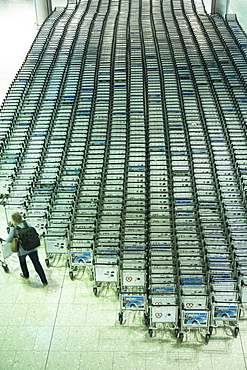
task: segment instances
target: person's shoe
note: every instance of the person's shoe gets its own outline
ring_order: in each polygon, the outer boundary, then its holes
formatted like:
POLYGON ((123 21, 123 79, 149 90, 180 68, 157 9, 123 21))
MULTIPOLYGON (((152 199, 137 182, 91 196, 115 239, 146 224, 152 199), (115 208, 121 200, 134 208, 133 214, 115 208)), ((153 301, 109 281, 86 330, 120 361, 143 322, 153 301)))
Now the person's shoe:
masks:
POLYGON ((43 288, 44 287, 48 286, 48 283, 44 283, 46 284, 43 284, 43 288))
POLYGON ((20 276, 25 279, 29 279, 29 277, 25 277, 22 272, 21 274, 20 272, 20 276))

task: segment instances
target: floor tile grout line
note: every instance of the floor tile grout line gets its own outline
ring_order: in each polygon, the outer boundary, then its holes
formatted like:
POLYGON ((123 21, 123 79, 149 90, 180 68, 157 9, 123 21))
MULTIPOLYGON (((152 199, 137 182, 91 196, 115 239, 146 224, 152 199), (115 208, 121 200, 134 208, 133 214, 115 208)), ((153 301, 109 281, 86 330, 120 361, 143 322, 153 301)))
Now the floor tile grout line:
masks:
POLYGON ((60 306, 62 293, 64 288, 65 277, 66 273, 66 267, 65 265, 64 271, 63 278, 60 291, 59 298, 57 303, 57 307, 55 316, 53 325, 52 332, 51 334, 49 347, 47 351, 47 356, 46 358, 44 370, 47 369, 49 357, 51 349, 52 342, 57 320, 58 312, 60 306))

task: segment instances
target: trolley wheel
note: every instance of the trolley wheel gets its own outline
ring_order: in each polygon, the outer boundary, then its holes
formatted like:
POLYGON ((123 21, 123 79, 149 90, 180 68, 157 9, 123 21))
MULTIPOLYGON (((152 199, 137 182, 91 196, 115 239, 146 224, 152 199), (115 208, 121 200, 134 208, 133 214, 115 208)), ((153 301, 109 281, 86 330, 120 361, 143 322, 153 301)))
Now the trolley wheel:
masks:
POLYGON ((178 342, 181 343, 182 343, 184 338, 184 334, 182 333, 180 333, 178 337, 178 342))
POLYGON ((239 333, 239 327, 235 327, 234 330, 234 336, 236 339, 239 333))
POLYGON ((208 343, 210 339, 210 334, 206 334, 205 339, 206 344, 208 344, 208 343))
POLYGON ((45 261, 47 267, 51 266, 50 265, 50 262, 48 258, 46 258, 45 261))
POLYGON ((98 291, 97 287, 93 287, 93 292, 96 297, 98 297, 99 294, 98 291))
POLYGON ((73 271, 69 271, 69 276, 71 280, 75 280, 74 279, 73 271))
POLYGON ((119 313, 118 316, 119 322, 122 326, 123 322, 123 313, 119 313))
POLYGON ((148 332, 149 332, 149 336, 152 337, 153 337, 153 329, 149 329, 148 332))

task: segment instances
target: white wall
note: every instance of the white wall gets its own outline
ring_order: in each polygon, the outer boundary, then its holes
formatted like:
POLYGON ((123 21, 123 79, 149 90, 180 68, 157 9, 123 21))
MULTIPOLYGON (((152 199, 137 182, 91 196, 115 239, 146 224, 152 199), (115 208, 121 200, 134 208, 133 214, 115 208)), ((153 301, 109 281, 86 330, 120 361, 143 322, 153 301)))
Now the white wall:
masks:
POLYGON ((239 22, 246 32, 247 32, 247 0, 230 0, 230 2, 229 13, 236 14, 239 22))
MULTIPOLYGON (((37 33, 36 19, 34 1, 32 0, 0 0, 0 107, 8 89, 23 61, 37 33)), ((68 0, 52 0, 52 8, 66 6, 68 0)))
MULTIPOLYGON (((236 14, 239 22, 246 32, 247 32, 247 0, 229 0, 229 9, 228 13, 231 14, 236 14)), ((211 11, 211 0, 203 0, 207 12, 210 13, 211 11)), ((226 1, 228 0, 224 0, 226 1)))

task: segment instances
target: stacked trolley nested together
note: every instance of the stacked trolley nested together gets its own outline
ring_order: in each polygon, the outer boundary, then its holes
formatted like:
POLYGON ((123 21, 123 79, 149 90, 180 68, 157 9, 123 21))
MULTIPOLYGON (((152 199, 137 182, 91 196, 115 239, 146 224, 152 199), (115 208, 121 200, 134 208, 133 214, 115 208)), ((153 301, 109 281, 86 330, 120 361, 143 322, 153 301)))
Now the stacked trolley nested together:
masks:
POLYGON ((120 293, 120 307, 119 320, 122 325, 124 319, 124 315, 128 310, 143 312, 146 318, 147 302, 147 227, 146 223, 147 218, 146 185, 146 164, 144 140, 144 127, 137 124, 131 123, 129 133, 130 139, 129 144, 125 183, 126 188, 125 190, 126 200, 123 209, 123 219, 121 231, 122 236, 121 241, 120 283, 119 291, 120 293))
MULTIPOLYGON (((118 4, 102 4, 99 11, 106 14, 105 18, 99 15, 94 21, 90 36, 90 41, 85 59, 82 82, 85 86, 84 92, 79 97, 80 110, 77 119, 87 121, 89 125, 80 186, 78 191, 71 230, 69 253, 70 257, 70 277, 74 277, 73 271, 82 266, 93 265, 94 291, 95 295, 99 295, 102 289, 111 285, 118 287, 119 271, 119 246, 123 193, 125 150, 126 111, 122 107, 126 93, 126 86, 119 83, 118 77, 121 72, 120 66, 114 67, 114 58, 117 58, 115 51, 116 45, 116 17, 118 4), (116 91, 113 100, 113 90, 116 91), (89 104, 86 111, 85 104, 89 104)), ((125 65, 121 71, 125 71, 125 65)))
MULTIPOLYGON (((192 87, 187 83, 182 82, 178 90, 178 98, 176 102, 176 110, 169 114, 169 133, 171 149, 171 162, 173 174, 174 216, 175 242, 178 259, 178 269, 179 289, 178 293, 179 301, 179 333, 178 337, 181 342, 185 333, 194 330, 205 333, 207 343, 210 336, 210 303, 207 268, 205 258, 205 252, 203 242, 204 234, 200 224, 200 216, 198 210, 198 204, 201 197, 206 195, 209 191, 208 186, 208 182, 204 180, 211 169, 207 156, 206 151, 201 149, 197 144, 200 139, 200 134, 197 127, 193 125, 197 117, 197 107, 193 97, 188 90, 192 87), (182 124, 179 122, 187 122, 182 124), (189 105, 191 110, 188 109, 189 105)), ((184 74, 184 70, 178 74, 184 74)))
MULTIPOLYGON (((69 236, 69 246, 68 250, 69 256, 70 276, 72 280, 75 276, 74 272, 80 268, 91 267, 93 263, 93 253, 98 211, 101 199, 101 192, 102 172, 107 144, 107 135, 105 123, 107 122, 107 112, 102 111, 103 98, 101 102, 101 109, 97 105, 97 101, 96 88, 99 68, 98 63, 100 56, 101 46, 97 55, 95 51, 101 42, 103 30, 103 18, 97 19, 93 16, 97 6, 93 6, 90 12, 91 18, 84 18, 85 27, 81 27, 82 23, 80 21, 80 28, 76 36, 74 53, 72 54, 70 62, 75 74, 75 81, 77 80, 77 85, 74 91, 75 97, 75 107, 71 119, 73 122, 73 140, 77 147, 75 151, 75 160, 74 164, 80 171, 79 181, 73 210, 72 221, 70 225, 69 236), (78 157, 78 151, 80 154, 80 160, 78 157)), ((107 91, 105 91, 105 104, 109 101, 107 91)))
MULTIPOLYGON (((235 335, 239 334, 238 323, 240 311, 240 300, 238 272, 234 255, 235 245, 240 238, 240 230, 246 227, 245 207, 246 201, 241 187, 244 182, 243 171, 245 164, 242 151, 238 146, 246 147, 246 129, 243 124, 245 111, 242 94, 238 88, 240 84, 243 88, 246 83, 242 69, 242 51, 237 44, 230 36, 221 17, 217 25, 208 17, 199 16, 195 12, 195 23, 189 22, 192 10, 189 5, 184 7, 184 14, 187 21, 187 28, 198 50, 198 54, 204 70, 199 79, 193 69, 192 59, 189 66, 194 78, 194 90, 189 91, 195 96, 201 117, 201 128, 206 146, 205 165, 208 169, 208 173, 205 177, 208 190, 201 192, 198 201, 201 229, 204 235, 204 247, 207 258, 207 267, 209 279, 211 316, 209 334, 213 333, 213 327, 220 322, 229 324, 235 335), (202 80, 203 73, 211 88, 206 90, 202 80), (199 24, 202 30, 200 34, 194 32, 196 28, 195 24, 199 24), (236 51, 240 57, 234 58, 236 51)), ((189 52, 184 41, 185 51, 189 57, 189 52)), ((196 183, 197 193, 201 185, 196 183)), ((206 184, 204 180, 204 191, 206 184)))
MULTIPOLYGON (((90 130, 89 111, 91 103, 92 90, 88 85, 86 90, 81 72, 85 63, 85 58, 81 57, 86 53, 88 46, 86 41, 89 37, 87 28, 81 29, 81 23, 84 18, 86 5, 85 4, 76 8, 73 15, 73 22, 68 22, 66 29, 68 36, 65 43, 60 46, 60 57, 57 58, 57 69, 53 68, 55 73, 51 81, 52 85, 56 83, 56 77, 60 78, 61 64, 64 63, 65 69, 65 74, 63 77, 63 83, 60 89, 59 104, 56 111, 54 112, 53 135, 50 139, 49 143, 51 152, 50 156, 54 155, 54 161, 60 160, 59 167, 59 175, 56 181, 55 195, 48 214, 48 219, 45 236, 47 257, 46 261, 48 265, 58 255, 67 255, 73 229, 75 215, 80 213, 79 199, 83 193, 84 177, 84 168, 87 161, 89 149, 88 145, 89 141, 90 130), (81 101, 86 94, 87 100, 82 109, 81 107, 81 101), (85 41, 83 44, 79 41, 80 37, 85 41)), ((76 256, 69 255, 70 266, 81 264, 81 260, 76 260, 76 256)), ((83 220, 79 223, 75 233, 75 238, 74 247, 82 228, 83 220)), ((90 259, 90 255, 86 254, 86 258, 90 259)))
MULTIPOLYGON (((163 105, 163 118, 165 125, 160 122, 159 133, 163 131, 164 143, 157 136, 156 140, 160 143, 158 163, 162 163, 161 154, 166 159, 167 167, 165 168, 163 185, 167 191, 162 193, 167 195, 167 199, 163 198, 163 219, 161 223, 161 231, 168 231, 167 235, 161 233, 168 256, 169 268, 164 263, 163 271, 171 271, 171 278, 169 290, 164 288, 164 298, 167 305, 160 305, 164 310, 164 314, 155 306, 155 314, 161 317, 161 321, 171 323, 176 335, 182 341, 185 333, 193 329, 205 332, 207 342, 210 336, 210 303, 207 267, 204 255, 203 236, 200 225, 200 219, 198 211, 198 188, 195 180, 197 176, 204 192, 207 188, 207 183, 203 181, 205 174, 211 169, 207 157, 205 160, 206 150, 199 143, 203 137, 203 132, 198 126, 200 118, 191 79, 191 74, 186 58, 181 58, 184 53, 184 46, 178 32, 179 26, 183 24, 182 19, 178 22, 169 4, 164 3, 164 14, 173 14, 165 20, 156 8, 153 13, 153 21, 156 27, 152 26, 155 42, 156 48, 154 53, 157 60, 157 66, 156 79, 159 75, 161 94, 163 105), (164 41, 164 33, 166 34, 165 45, 160 46, 164 41), (164 223, 166 219, 166 227, 164 223)), ((158 99, 154 101, 158 109, 158 99)), ((157 182, 157 190, 162 183, 157 182)), ((153 332, 152 325, 150 331, 151 336, 153 332)))
MULTIPOLYGON (((178 265, 177 254, 174 241, 174 229, 173 225, 174 209, 174 199, 171 191, 170 162, 170 158, 166 161, 168 152, 167 149, 167 141, 165 138, 167 134, 164 130, 162 117, 158 112, 150 112, 149 129, 149 138, 150 150, 149 157, 150 161, 149 166, 149 251, 148 259, 149 267, 148 273, 149 285, 149 333, 151 337, 155 329, 170 329, 174 330, 176 336, 178 329, 178 265)), ((158 105, 160 100, 156 100, 158 105)))
POLYGON ((160 329, 162 330, 167 329, 174 330, 175 335, 177 335, 178 329, 178 286, 178 265, 177 254, 174 242, 174 230, 172 227, 172 216, 169 205, 171 205, 172 197, 169 197, 170 190, 169 187, 168 169, 165 160, 166 152, 164 148, 167 144, 158 136, 162 130, 162 119, 158 119, 154 125, 149 127, 150 143, 150 166, 149 164, 150 173, 149 200, 150 198, 149 215, 149 231, 148 280, 149 284, 148 295, 149 306, 148 310, 149 318, 149 335, 152 336, 155 330, 160 329), (160 190, 164 187, 168 190, 165 194, 160 190))
MULTIPOLYGON (((247 102, 245 93, 247 78, 245 66, 246 62, 247 48, 246 35, 239 26, 235 16, 228 15, 227 20, 227 29, 221 17, 214 15, 214 26, 217 31, 222 42, 222 46, 228 50, 228 56, 234 65, 236 70, 234 74, 229 68, 226 72, 229 77, 229 83, 234 94, 234 107, 228 106, 227 112, 228 118, 227 122, 228 134, 233 160, 234 167, 238 177, 238 186, 240 186, 242 199, 233 197, 225 214, 229 220, 231 243, 231 250, 233 254, 233 258, 236 264, 236 268, 239 280, 240 296, 242 308, 246 309, 247 298, 246 289, 247 284, 246 273, 247 250, 246 227, 246 156, 247 153, 246 148, 247 133, 244 116, 246 113, 246 104, 247 102), (238 112, 237 118, 235 110, 238 112)), ((230 185, 233 178, 227 178, 230 185)), ((236 334, 239 328, 236 328, 236 334)))
POLYGON ((139 24, 135 21, 138 16, 134 11, 136 5, 136 1, 130 4, 130 12, 131 16, 127 18, 127 23, 121 22, 122 31, 118 36, 126 39, 124 47, 128 54, 122 49, 119 59, 124 57, 126 65, 125 67, 126 71, 127 125, 127 134, 125 172, 125 182, 124 197, 125 201, 123 207, 121 231, 121 243, 120 282, 119 293, 120 305, 119 320, 121 324, 125 321, 128 315, 131 311, 137 314, 142 314, 146 319, 147 311, 147 234, 147 174, 148 170, 147 165, 146 147, 145 108, 143 101, 143 91, 145 84, 145 77, 142 70, 142 49, 140 48, 139 31, 139 24))
MULTIPOLYGON (((44 93, 46 89, 53 66, 55 57, 55 51, 58 44, 57 35, 54 35, 54 25, 59 25, 60 19, 64 13, 60 10, 53 13, 49 18, 42 29, 38 34, 29 52, 27 59, 18 73, 8 92, 1 109, 1 129, 6 131, 2 133, 3 140, 2 145, 3 153, 0 160, 1 172, 1 193, 5 193, 7 199, 5 204, 7 220, 12 212, 17 210, 26 215, 29 199, 33 196, 34 192, 38 192, 41 187, 35 185, 41 170, 42 161, 48 141, 50 126, 46 120, 44 128, 39 126, 37 119, 39 114, 44 93), (51 51, 47 55, 45 64, 43 59, 47 52, 47 48, 51 51)), ((44 197, 39 204, 36 217, 34 217, 34 222, 36 227, 43 228, 45 222, 44 215, 47 209, 48 202, 44 204, 44 197)), ((59 28, 57 34, 62 32, 59 28)))
MULTIPOLYGON (((106 146, 104 158, 102 165, 102 180, 100 186, 100 205, 97 219, 94 258, 94 291, 95 295, 99 295, 101 290, 105 287, 113 286, 117 292, 119 284, 120 233, 122 214, 124 185, 124 174, 126 131, 126 111, 122 107, 120 102, 126 103, 126 85, 125 78, 120 84, 118 78, 118 58, 119 58, 117 46, 117 24, 119 4, 110 3, 112 4, 107 10, 107 14, 104 24, 105 29, 102 35, 102 41, 100 45, 100 60, 98 64, 97 89, 96 98, 96 108, 98 115, 102 117, 102 121, 106 140, 106 146)), ((123 70, 125 70, 125 64, 123 63, 123 70)))
MULTIPOLYGON (((74 203, 80 178, 84 135, 88 134, 86 127, 84 133, 75 124, 72 129, 72 117, 74 113, 74 107, 81 64, 81 55, 78 51, 78 45, 74 42, 86 4, 75 9, 67 9, 54 12, 46 22, 39 33, 29 53, 29 57, 17 77, 16 81, 22 81, 22 74, 29 68, 33 68, 28 86, 22 95, 21 110, 12 120, 11 135, 7 136, 6 143, 11 149, 5 148, 5 155, 2 159, 2 165, 5 170, 5 177, 2 182, 4 187, 9 183, 8 189, 9 193, 6 203, 7 219, 13 211, 18 210, 25 214, 39 231, 46 236, 47 266, 57 253, 61 255, 67 253, 69 231, 74 203), (14 158, 8 151, 16 151, 16 143, 21 143, 20 153, 14 158), (74 58, 71 64, 68 56, 74 52, 74 58)), ((13 85, 8 94, 1 114, 6 116, 5 107, 12 99, 12 95, 17 96, 13 85)), ((81 36, 86 39, 86 34, 81 36)), ((81 54, 81 42, 79 46, 81 54)))
MULTIPOLYGON (((234 138, 234 130, 230 131, 230 139, 225 125, 237 118, 233 113, 233 109, 227 109, 225 105, 227 101, 223 92, 229 88, 229 84, 221 82, 223 77, 231 76, 233 70, 222 70, 218 57, 204 29, 202 33, 193 33, 192 30, 196 23, 200 23, 196 16, 192 17, 193 11, 189 8, 188 19, 184 7, 171 9, 169 4, 164 4, 165 15, 168 9, 174 17, 168 18, 165 25, 167 40, 170 47, 167 60, 164 52, 160 52, 161 61, 170 60, 170 67, 166 61, 167 68, 166 73, 170 73, 169 78, 164 80, 164 87, 169 89, 169 82, 174 79, 174 87, 173 109, 167 110, 173 183, 174 204, 180 203, 181 214, 186 210, 185 205, 191 213, 185 219, 175 212, 174 222, 177 251, 179 259, 179 304, 180 340, 182 340, 185 330, 195 328, 206 328, 206 341, 208 341, 216 322, 221 321, 230 323, 236 335, 238 331, 237 323, 239 315, 239 306, 240 302, 237 288, 238 282, 236 274, 236 266, 229 246, 231 230, 226 219, 226 211, 234 204, 241 205, 242 199, 237 183, 239 179, 235 161, 235 154, 232 150, 231 142, 234 138), (233 280, 232 291, 218 292, 211 284, 218 277, 224 278, 233 280), (219 242, 221 246, 222 255, 217 256, 214 246, 219 242), (197 53, 192 57, 188 46, 193 42, 197 53), (214 250, 208 259, 205 259, 206 252, 214 250), (205 80, 209 83, 210 89, 205 89, 205 80), (180 180, 177 184, 176 177, 180 170, 180 180), (227 315, 227 309, 235 311, 227 315), (188 249, 186 254, 184 248, 184 242, 188 249), (178 147, 172 150, 174 144, 178 147), (212 290, 213 294, 208 293, 212 290)), ((219 42, 215 39, 215 45, 220 49, 219 42)), ((170 102, 167 98, 167 108, 170 102)))
POLYGON ((144 19, 140 34, 144 52, 142 56, 146 82, 144 93, 147 104, 148 119, 146 123, 147 157, 147 178, 148 220, 147 224, 148 236, 148 271, 148 310, 146 324, 149 329, 149 335, 153 336, 156 330, 173 330, 176 336, 178 332, 179 316, 178 285, 178 266, 177 253, 175 241, 174 214, 175 209, 173 187, 173 172, 171 152, 175 150, 179 155, 180 148, 177 148, 177 142, 172 142, 168 126, 175 127, 175 136, 177 121, 176 114, 177 110, 173 92, 174 75, 171 66, 171 57, 167 51, 167 41, 164 37, 164 30, 158 7, 154 7, 150 17, 146 16, 151 12, 147 3, 143 3, 142 13, 144 19), (147 41, 152 30, 153 44, 147 41), (163 59, 162 51, 166 53, 163 59), (167 79, 163 78, 167 72, 167 79))

